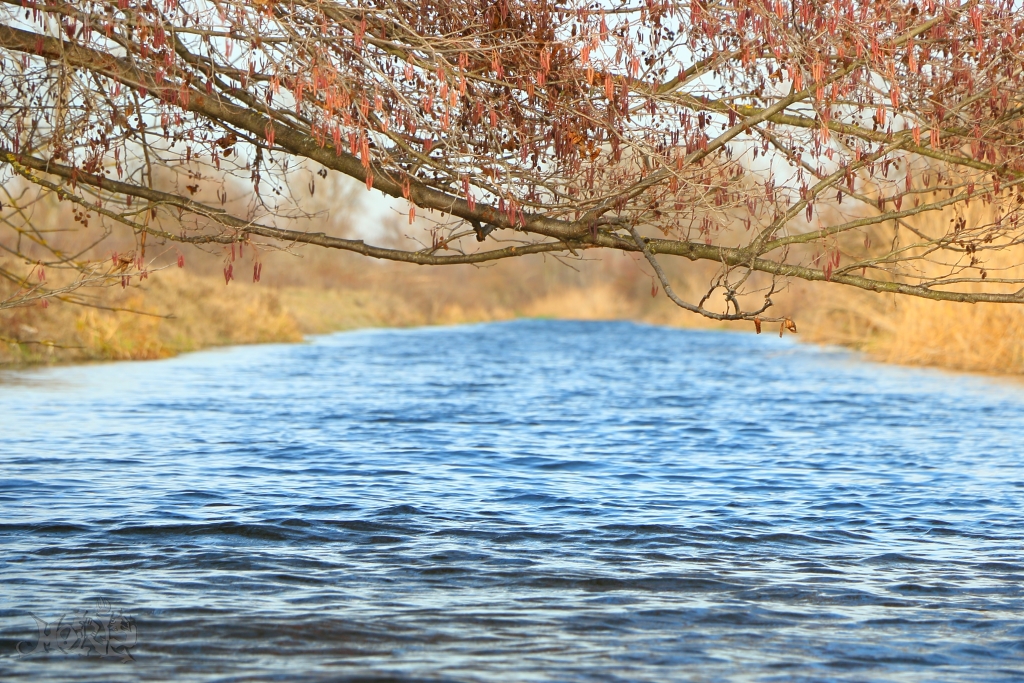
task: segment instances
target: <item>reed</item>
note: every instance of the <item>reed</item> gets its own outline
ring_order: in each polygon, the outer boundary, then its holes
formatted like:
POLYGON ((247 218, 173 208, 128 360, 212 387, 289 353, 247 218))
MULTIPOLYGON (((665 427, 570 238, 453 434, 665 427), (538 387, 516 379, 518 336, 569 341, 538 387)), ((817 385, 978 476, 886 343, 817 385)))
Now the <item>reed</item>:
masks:
MULTIPOLYGON (((814 342, 849 346, 863 350, 876 359, 892 363, 933 366, 965 371, 1002 374, 1024 374, 1024 305, 961 304, 879 294, 850 289, 833 289, 827 297, 813 297, 813 286, 801 284, 796 290, 807 339, 814 342)), ((933 236, 945 234, 950 222, 962 218, 969 224, 989 223, 994 219, 996 206, 977 200, 965 211, 947 211, 930 215, 915 222, 914 228, 933 236)), ((977 277, 983 272, 991 277, 1014 278, 1024 274, 1024 269, 1016 265, 1024 261, 1024 247, 1017 246, 991 255, 979 250, 977 264, 964 268, 963 275, 977 277)), ((937 274, 949 265, 933 263, 922 269, 921 274, 927 275, 930 269, 937 274)))
POLYGON ((846 346, 864 351, 875 359, 891 363, 932 366, 965 371, 1001 374, 1024 374, 1024 310, 1018 307, 986 304, 967 305, 916 299, 896 299, 858 292, 844 292, 824 302, 806 306, 802 328, 805 341, 846 346))
POLYGON ((37 306, 0 311, 0 364, 11 365, 99 360, 155 359, 218 345, 301 340, 302 334, 293 316, 283 308, 278 294, 243 287, 227 288, 212 278, 171 271, 150 278, 143 287, 102 290, 92 302, 101 308, 72 305, 56 301, 44 309, 37 306))
MULTIPOLYGON (((482 269, 468 266, 440 269, 368 262, 357 257, 302 252, 267 254, 262 284, 234 281, 226 286, 221 273, 223 254, 191 257, 187 269, 169 268, 123 290, 117 287, 100 290, 93 303, 103 308, 84 308, 55 301, 48 306, 0 310, 0 365, 18 365, 96 360, 155 359, 218 345, 298 341, 307 334, 366 327, 399 327, 506 320, 523 317, 595 320, 633 320, 665 325, 752 331, 750 324, 720 325, 677 309, 660 294, 652 299, 650 276, 636 260, 622 256, 567 264, 534 258, 482 269)), ((992 373, 1024 373, 1024 309, 1007 305, 964 305, 879 295, 832 286, 824 297, 820 288, 812 283, 795 286, 776 298, 779 311, 796 318, 803 341, 853 347, 883 361, 992 373)), ((708 275, 689 263, 672 274, 680 292, 691 298, 701 296, 695 286, 708 275)), ((1000 263, 991 260, 984 265, 997 273, 1000 263)), ((1017 253, 1000 256, 1011 264, 1017 253)))
MULTIPOLYGON (((251 343, 299 341, 303 335, 366 327, 402 327, 509 320, 522 317, 597 320, 637 320, 679 326, 721 327, 676 308, 662 297, 651 298, 649 278, 630 261, 577 262, 571 269, 557 262, 536 260, 482 268, 429 269, 393 264, 376 265, 345 256, 333 258, 317 254, 267 254, 264 280, 259 285, 235 281, 226 286, 216 258, 191 260, 187 269, 169 268, 123 290, 117 286, 97 291, 93 303, 102 308, 85 308, 54 301, 45 308, 39 306, 0 310, 0 365, 19 365, 97 360, 155 359, 213 346, 251 343)), ((686 288, 685 274, 680 274, 680 286, 686 288)))

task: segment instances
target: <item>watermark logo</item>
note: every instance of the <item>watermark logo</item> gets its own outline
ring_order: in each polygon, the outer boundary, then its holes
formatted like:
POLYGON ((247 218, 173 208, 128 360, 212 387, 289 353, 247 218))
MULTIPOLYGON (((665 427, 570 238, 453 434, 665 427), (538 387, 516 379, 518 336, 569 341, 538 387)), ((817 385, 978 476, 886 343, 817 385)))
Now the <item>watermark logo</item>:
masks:
POLYGON ((39 632, 35 644, 25 641, 19 642, 16 648, 19 655, 25 657, 34 655, 55 654, 119 658, 123 662, 135 661, 130 652, 138 643, 138 633, 134 618, 124 614, 123 610, 112 608, 109 602, 103 601, 97 609, 63 614, 55 621, 47 622, 32 614, 39 632))

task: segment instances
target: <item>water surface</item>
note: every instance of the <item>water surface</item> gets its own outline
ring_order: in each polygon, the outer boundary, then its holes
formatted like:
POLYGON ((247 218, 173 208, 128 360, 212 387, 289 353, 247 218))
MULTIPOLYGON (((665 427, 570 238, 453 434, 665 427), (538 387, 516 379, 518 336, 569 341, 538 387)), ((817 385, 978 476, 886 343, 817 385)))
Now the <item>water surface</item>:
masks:
POLYGON ((0 392, 0 679, 9 680, 865 681, 1024 680, 1024 473, 1024 389, 989 379, 875 365, 844 352, 801 346, 775 337, 673 330, 622 323, 527 321, 467 327, 355 332, 322 337, 306 345, 233 348, 149 363, 119 363, 2 374, 0 392), (133 663, 80 655, 12 656, 19 641, 35 641, 34 614, 46 621, 105 601, 133 616, 139 632, 133 663))

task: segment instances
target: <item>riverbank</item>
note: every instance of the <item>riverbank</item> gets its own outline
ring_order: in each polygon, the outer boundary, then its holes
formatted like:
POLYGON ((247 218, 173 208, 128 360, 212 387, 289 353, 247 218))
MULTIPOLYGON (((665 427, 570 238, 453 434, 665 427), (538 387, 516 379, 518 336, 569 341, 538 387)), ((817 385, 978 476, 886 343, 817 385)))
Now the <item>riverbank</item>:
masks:
MULTIPOLYGON (((95 302, 101 308, 88 308, 55 302, 45 309, 34 307, 0 312, 0 366, 11 367, 91 361, 156 359, 216 346, 277 342, 300 342, 306 335, 369 327, 402 327, 496 321, 527 317, 597 320, 628 319, 671 326, 747 330, 749 325, 719 325, 678 310, 661 296, 651 299, 638 282, 613 278, 594 281, 526 277, 510 282, 499 272, 472 272, 462 278, 433 272, 382 269, 358 280, 303 285, 288 279, 274 286, 233 282, 227 287, 221 277, 175 270, 162 272, 136 288, 103 290, 95 302)), ((781 303, 798 320, 801 341, 854 347, 883 362, 934 366, 963 371, 1003 374, 1024 374, 1024 310, 1012 306, 947 304, 906 298, 896 299, 833 287, 824 298, 806 285, 797 285, 781 303)))
POLYGON ((658 301, 639 304, 610 284, 582 287, 557 282, 533 283, 521 282, 515 287, 490 286, 488 273, 472 275, 470 286, 457 286, 450 277, 421 276, 414 272, 379 272, 358 281, 303 286, 289 281, 272 286, 233 282, 226 287, 223 278, 170 269, 126 290, 111 288, 99 292, 92 308, 55 301, 45 308, 29 307, 0 311, 0 366, 11 367, 109 360, 152 360, 217 346, 278 342, 299 342, 307 335, 362 328, 442 325, 509 320, 517 318, 634 319, 685 327, 689 316, 658 301))
POLYGON ((960 304, 907 297, 884 296, 847 288, 834 288, 829 295, 809 302, 802 312, 803 340, 814 343, 838 345, 862 351, 875 361, 904 365, 929 366, 958 371, 999 375, 1024 375, 1024 307, 998 304, 960 304))

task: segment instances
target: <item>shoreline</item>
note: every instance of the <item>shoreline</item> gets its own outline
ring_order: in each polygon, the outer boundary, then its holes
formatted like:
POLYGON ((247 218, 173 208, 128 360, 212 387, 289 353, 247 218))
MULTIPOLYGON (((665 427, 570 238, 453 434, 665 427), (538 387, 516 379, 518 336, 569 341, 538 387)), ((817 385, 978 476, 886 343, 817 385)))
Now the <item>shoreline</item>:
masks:
MULTIPOLYGON (((620 318, 612 319, 551 317, 547 316, 521 316, 509 318, 430 323, 415 325, 375 325, 353 326, 336 329, 306 333, 297 339, 271 339, 256 341, 213 344, 178 351, 164 356, 141 358, 92 358, 49 361, 38 361, 20 364, 0 363, 0 379, 5 374, 37 370, 79 367, 126 362, 139 362, 169 360, 182 356, 196 353, 262 345, 294 345, 310 343, 315 337, 328 336, 340 333, 373 330, 407 330, 427 328, 477 325, 528 320, 554 320, 568 322, 587 322, 598 323, 623 322, 696 332, 723 332, 733 334, 745 334, 744 330, 726 327, 670 325, 642 320, 620 318)), ((851 346, 835 343, 820 342, 787 333, 787 337, 792 336, 802 346, 810 345, 825 349, 830 347, 844 351, 859 357, 858 361, 887 366, 922 370, 1010 382, 1018 387, 1024 386, 1024 375, 1018 372, 991 372, 953 368, 937 365, 891 362, 874 356, 868 352, 851 346)))
MULTIPOLYGON (((148 316, 56 303, 49 307, 0 310, 0 354, 0 370, 22 370, 38 367, 124 360, 155 360, 212 348, 265 343, 298 343, 313 335, 360 329, 405 328, 532 319, 627 321, 682 329, 725 330, 753 333, 750 324, 722 324, 693 316, 664 300, 628 294, 631 288, 613 283, 556 283, 534 289, 529 282, 517 290, 497 283, 491 286, 409 277, 408 273, 334 286, 249 285, 241 282, 225 288, 223 279, 171 271, 140 286, 102 291, 101 305, 142 310, 148 316)), ((998 305, 963 306, 915 301, 890 301, 857 293, 825 300, 798 289, 781 306, 798 321, 798 342, 851 349, 876 362, 906 366, 933 367, 953 372, 1012 378, 1024 377, 1024 310, 998 305)))

